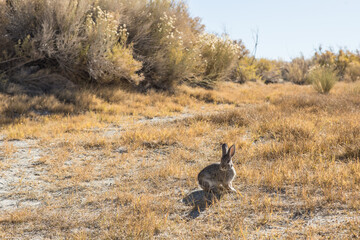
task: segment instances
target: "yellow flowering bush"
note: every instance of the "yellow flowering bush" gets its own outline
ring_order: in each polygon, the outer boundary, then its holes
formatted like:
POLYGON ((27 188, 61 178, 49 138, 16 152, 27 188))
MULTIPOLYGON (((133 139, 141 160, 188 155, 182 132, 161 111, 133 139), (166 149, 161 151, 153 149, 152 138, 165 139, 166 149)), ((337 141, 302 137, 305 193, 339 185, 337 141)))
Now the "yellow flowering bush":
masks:
POLYGON ((260 78, 257 74, 257 67, 256 62, 253 57, 245 56, 238 61, 236 68, 233 74, 233 80, 236 82, 240 83, 244 83, 251 80, 255 81, 260 78))

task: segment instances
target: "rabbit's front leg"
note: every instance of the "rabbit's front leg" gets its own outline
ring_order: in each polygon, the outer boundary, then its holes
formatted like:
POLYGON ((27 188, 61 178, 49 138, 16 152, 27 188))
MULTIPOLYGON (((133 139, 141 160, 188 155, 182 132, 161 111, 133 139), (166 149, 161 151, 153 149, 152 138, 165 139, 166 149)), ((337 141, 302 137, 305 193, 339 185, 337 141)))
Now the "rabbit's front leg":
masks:
POLYGON ((227 190, 237 193, 236 189, 234 188, 233 187, 231 181, 226 187, 227 190))

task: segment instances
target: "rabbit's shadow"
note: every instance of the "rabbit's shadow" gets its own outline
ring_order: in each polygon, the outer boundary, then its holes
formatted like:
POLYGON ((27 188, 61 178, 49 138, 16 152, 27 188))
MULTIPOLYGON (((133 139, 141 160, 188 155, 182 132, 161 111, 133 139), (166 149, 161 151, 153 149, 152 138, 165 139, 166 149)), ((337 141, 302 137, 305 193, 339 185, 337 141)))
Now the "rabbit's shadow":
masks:
POLYGON ((193 206, 193 208, 189 213, 187 216, 188 218, 193 219, 197 218, 200 214, 217 201, 221 199, 222 195, 221 193, 215 192, 208 192, 201 190, 195 190, 188 195, 184 198, 182 200, 183 203, 189 206, 193 206))

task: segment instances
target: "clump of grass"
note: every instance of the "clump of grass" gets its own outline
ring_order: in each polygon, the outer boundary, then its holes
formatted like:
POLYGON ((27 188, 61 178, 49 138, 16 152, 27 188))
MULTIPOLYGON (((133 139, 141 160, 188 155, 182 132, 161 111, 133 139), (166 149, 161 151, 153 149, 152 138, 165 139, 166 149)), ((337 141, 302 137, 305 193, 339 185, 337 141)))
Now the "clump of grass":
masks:
POLYGON ((24 116, 34 115, 38 114, 38 115, 61 114, 78 113, 85 110, 89 110, 95 106, 93 95, 88 92, 74 91, 76 92, 68 92, 60 92, 58 96, 51 94, 47 95, 35 96, 29 96, 25 94, 19 94, 12 96, 8 96, 4 97, 3 105, 0 109, 0 113, 4 116, 14 119, 24 116))
POLYGON ((244 111, 235 110, 231 110, 225 112, 208 115, 200 115, 196 117, 197 122, 198 121, 209 121, 209 122, 221 125, 237 126, 239 127, 248 125, 250 121, 248 114, 248 112, 244 111))
POLYGON ((351 92, 356 95, 360 95, 360 81, 358 82, 353 86, 352 87, 351 92))
POLYGON ((328 67, 324 67, 316 66, 310 71, 309 76, 309 80, 312 84, 315 90, 320 93, 325 94, 329 93, 329 92, 333 87, 339 79, 336 72, 330 68, 328 67))

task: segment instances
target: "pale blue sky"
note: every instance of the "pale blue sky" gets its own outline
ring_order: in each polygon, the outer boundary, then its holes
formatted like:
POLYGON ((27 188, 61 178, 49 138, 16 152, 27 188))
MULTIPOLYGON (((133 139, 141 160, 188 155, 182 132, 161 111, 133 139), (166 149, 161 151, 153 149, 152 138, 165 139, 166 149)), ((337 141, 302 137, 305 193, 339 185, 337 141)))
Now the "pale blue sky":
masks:
POLYGON ((360 0, 243 0, 187 0, 190 12, 193 17, 197 16, 202 19, 202 23, 206 25, 206 31, 214 33, 222 33, 225 31, 234 39, 242 39, 249 50, 253 50, 254 46, 254 36, 257 29, 259 33, 259 43, 257 53, 257 57, 265 57, 273 59, 278 59, 289 60, 300 55, 302 53, 307 57, 311 56, 320 44, 325 48, 331 47, 337 50, 340 47, 351 50, 360 49, 360 0))

